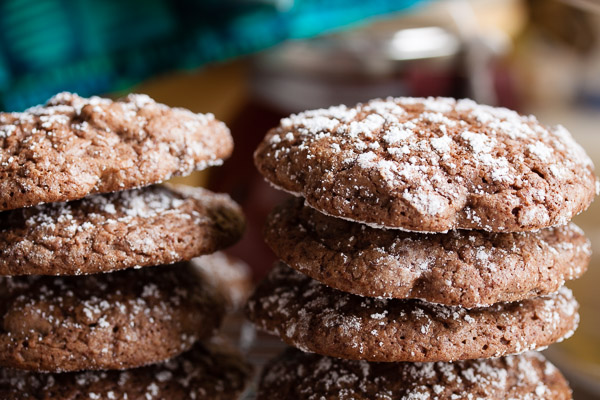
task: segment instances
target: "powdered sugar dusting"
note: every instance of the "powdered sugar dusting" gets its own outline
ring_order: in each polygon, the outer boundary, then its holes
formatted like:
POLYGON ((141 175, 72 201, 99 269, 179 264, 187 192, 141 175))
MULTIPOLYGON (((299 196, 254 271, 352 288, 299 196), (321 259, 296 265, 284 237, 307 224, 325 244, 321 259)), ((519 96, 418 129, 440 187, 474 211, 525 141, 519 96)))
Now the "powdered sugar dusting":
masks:
POLYGON ((407 200, 421 215, 431 215, 433 216, 441 214, 446 210, 447 210, 448 202, 444 197, 439 195, 436 193, 420 193, 414 194, 407 191, 403 193, 403 198, 407 200))
POLYGON ((249 300, 249 317, 262 329, 279 335, 287 343, 303 350, 343 358, 359 358, 371 361, 426 361, 431 358, 447 361, 484 357, 495 357, 522 352, 550 344, 570 334, 578 323, 577 304, 569 290, 563 286, 557 293, 516 303, 498 303, 486 308, 467 309, 459 307, 437 305, 416 300, 391 300, 362 297, 334 290, 282 264, 278 264, 249 300), (537 322, 531 322, 532 315, 544 326, 543 335, 533 335, 526 332, 541 330, 537 322))
POLYGON ((303 194, 312 206, 326 213, 363 222, 383 225, 389 228, 429 231, 444 231, 454 228, 472 228, 492 231, 531 230, 563 223, 588 206, 595 183, 592 162, 563 127, 546 128, 532 116, 522 116, 511 110, 480 105, 468 99, 458 100, 443 98, 389 98, 375 100, 352 107, 341 106, 304 112, 282 120, 281 126, 271 131, 256 153, 258 166, 268 179, 289 191, 303 194), (516 212, 490 217, 497 212, 494 199, 499 196, 510 205, 516 212), (291 178, 284 182, 275 176, 273 171, 291 178), (270 163, 269 169, 262 170, 260 165, 264 162, 270 163), (409 226, 413 220, 419 220, 419 226, 409 226), (364 208, 373 211, 365 216, 364 208), (561 203, 560 209, 551 205, 561 203), (536 193, 528 189, 536 186, 536 193))
POLYGON ((541 160, 545 162, 550 161, 553 154, 553 149, 550 147, 541 142, 539 142, 532 144, 528 145, 527 149, 541 160))
POLYGON ((43 203, 80 199, 92 193, 105 193, 158 183, 177 175, 187 175, 193 171, 220 164, 231 152, 233 143, 228 128, 211 114, 196 114, 180 108, 171 108, 157 103, 146 95, 133 94, 117 101, 97 97, 83 98, 71 93, 60 93, 49 100, 45 105, 33 107, 21 113, 0 113, 0 171, 6 177, 0 184, 0 192, 6 195, 0 198, 0 209, 11 209, 43 203), (9 136, 15 140, 6 140, 9 136))
POLYGON ((239 354, 229 350, 217 349, 216 345, 204 345, 198 344, 189 352, 165 362, 129 371, 93 371, 57 374, 43 374, 7 369, 0 370, 0 392, 10 398, 35 398, 51 396, 57 393, 85 398, 102 400, 131 399, 157 400, 172 398, 180 393, 185 393, 189 399, 198 399, 215 396, 228 396, 232 398, 242 391, 250 375, 250 367, 244 362, 239 354))
POLYGON ((241 211, 229 196, 210 192, 201 188, 151 186, 141 189, 127 190, 114 193, 90 196, 78 201, 46 204, 5 212, 5 223, 0 224, 0 249, 4 257, 0 258, 0 267, 8 274, 77 274, 104 271, 144 265, 153 265, 180 261, 192 251, 192 256, 215 250, 216 241, 221 241, 230 234, 232 238, 241 234, 244 224, 241 211))
POLYGON ((516 399, 553 398, 562 394, 556 390, 567 392, 568 386, 558 371, 539 354, 533 353, 496 359, 463 361, 454 363, 370 363, 363 361, 345 360, 304 353, 289 349, 267 367, 259 392, 279 397, 315 400, 334 397, 338 399, 347 400, 359 398, 411 400, 476 399, 516 399), (532 397, 533 393, 541 397, 532 397))
POLYGON ((173 356, 191 347, 200 337, 212 332, 219 318, 206 317, 208 311, 220 313, 216 297, 208 285, 186 264, 182 263, 171 267, 157 267, 138 270, 131 269, 107 274, 96 274, 83 277, 55 277, 43 276, 0 278, 0 285, 6 310, 3 315, 4 330, 0 336, 0 341, 5 348, 19 353, 42 371, 119 368, 128 368, 153 361, 173 356), (152 349, 157 340, 161 340, 167 334, 171 343, 160 349, 152 349), (132 353, 134 348, 144 349, 145 355, 132 353), (187 317, 185 313, 195 313, 194 318, 187 317))

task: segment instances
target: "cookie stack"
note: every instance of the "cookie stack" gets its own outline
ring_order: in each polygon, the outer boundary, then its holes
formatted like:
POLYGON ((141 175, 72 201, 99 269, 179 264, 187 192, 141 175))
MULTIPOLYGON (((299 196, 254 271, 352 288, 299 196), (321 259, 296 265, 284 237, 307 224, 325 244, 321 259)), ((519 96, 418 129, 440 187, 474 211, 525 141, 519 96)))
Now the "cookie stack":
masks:
POLYGON ((186 110, 168 108, 143 95, 131 95, 116 102, 95 97, 87 99, 63 92, 42 105, 20 113, 0 114, 0 390, 1 399, 233 399, 243 390, 250 368, 238 355, 209 343, 224 314, 224 299, 187 260, 231 245, 241 237, 245 222, 240 209, 228 196, 197 188, 149 186, 169 178, 221 163, 232 151, 233 144, 228 129, 211 115, 194 114, 186 110))
POLYGON ((564 283, 583 274, 590 257, 590 246, 580 229, 568 221, 589 206, 597 190, 592 162, 563 127, 544 127, 532 116, 526 117, 506 109, 479 105, 472 101, 440 98, 391 98, 376 100, 350 108, 342 106, 304 112, 282 120, 280 125, 269 132, 255 153, 255 165, 271 184, 297 196, 272 211, 265 230, 266 241, 281 260, 250 298, 246 313, 259 328, 280 336, 287 343, 310 354, 291 349, 272 362, 264 372, 258 398, 331 399, 411 399, 490 398, 570 399, 570 389, 561 374, 538 353, 529 353, 571 336, 578 324, 577 303, 564 283))

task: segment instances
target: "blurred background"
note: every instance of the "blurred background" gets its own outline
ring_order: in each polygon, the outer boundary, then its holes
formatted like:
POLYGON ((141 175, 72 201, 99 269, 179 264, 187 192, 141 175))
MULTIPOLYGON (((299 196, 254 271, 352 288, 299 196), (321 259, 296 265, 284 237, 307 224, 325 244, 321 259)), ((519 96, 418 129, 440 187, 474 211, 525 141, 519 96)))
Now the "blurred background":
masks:
MULTIPOLYGON (((79 0, 71 2, 56 0, 5 0, 0 2, 0 109, 15 112, 43 102, 58 91, 69 90, 84 96, 99 95, 118 97, 129 92, 146 93, 165 105, 185 107, 197 112, 211 112, 230 126, 237 147, 232 158, 221 168, 193 175, 183 182, 228 192, 244 206, 249 224, 245 239, 230 252, 248 261, 259 279, 270 267, 273 257, 262 241, 261 228, 267 213, 283 196, 267 186, 257 174, 252 163, 253 150, 269 128, 291 112, 343 103, 350 104, 376 97, 411 95, 469 97, 481 103, 503 106, 536 115, 545 124, 564 124, 600 167, 600 11, 600 0, 372 0, 367 2, 352 0, 79 0)), ((600 282, 600 206, 598 202, 576 220, 589 236, 597 253, 584 278, 570 284, 581 304, 582 323, 574 338, 550 348, 547 353, 570 379, 578 399, 600 399, 600 295, 595 291, 600 282)))

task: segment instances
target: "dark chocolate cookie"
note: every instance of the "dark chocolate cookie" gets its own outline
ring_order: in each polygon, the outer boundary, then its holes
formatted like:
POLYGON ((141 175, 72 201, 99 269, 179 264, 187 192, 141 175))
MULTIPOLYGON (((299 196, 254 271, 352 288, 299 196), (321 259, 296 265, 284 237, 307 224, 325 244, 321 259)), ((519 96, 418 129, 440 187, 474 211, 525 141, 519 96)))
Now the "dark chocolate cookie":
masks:
POLYGON ((117 101, 95 97, 87 99, 68 93, 60 93, 48 101, 46 105, 34 107, 22 113, 0 113, 0 210, 14 209, 43 203, 76 200, 93 193, 103 193, 139 187, 163 181, 175 175, 182 175, 220 163, 232 153, 233 143, 229 130, 211 114, 195 114, 190 111, 158 104, 146 95, 130 95, 117 101))
POLYGON ((180 186, 172 187, 153 186, 146 188, 91 196, 74 202, 44 204, 29 208, 0 212, 0 275, 73 275, 112 271, 137 266, 148 266, 171 263, 210 253, 233 244, 241 237, 244 227, 244 218, 240 208, 227 194, 216 194, 204 189, 180 186))
POLYGON ((454 231, 436 234, 409 233, 397 230, 384 230, 327 216, 303 204, 302 199, 295 198, 276 208, 269 217, 265 229, 265 240, 278 257, 297 270, 331 287, 347 292, 370 297, 399 298, 419 298, 430 302, 469 308, 494 304, 501 301, 516 301, 554 292, 568 280, 577 278, 585 272, 591 253, 590 244, 578 227, 573 224, 533 232, 517 233, 491 233, 483 231, 454 231))
POLYGON ((288 344, 303 350, 334 357, 371 361, 394 362, 418 362, 451 361, 502 356, 542 348, 572 335, 579 321, 578 306, 570 290, 564 287, 554 294, 511 303, 499 303, 489 307, 469 309, 431 304, 420 300, 380 299, 361 297, 332 289, 282 264, 278 264, 250 297, 246 311, 249 318, 261 329, 279 336, 288 344))
POLYGON ((138 270, 130 269, 107 274, 98 274, 79 277, 52 277, 48 276, 0 277, 0 366, 38 371, 59 372, 66 371, 133 368, 169 359, 191 348, 196 341, 211 336, 219 325, 223 315, 223 299, 199 275, 187 262, 170 266, 149 267, 138 270))
POLYGON ((384 227, 418 231, 441 232, 453 229, 474 229, 509 232, 528 231, 565 224, 575 215, 588 207, 596 192, 596 181, 591 160, 563 126, 545 127, 532 116, 523 116, 507 109, 479 105, 472 101, 443 98, 389 98, 384 100, 375 100, 352 107, 339 106, 326 109, 308 111, 282 119, 280 125, 269 132, 255 153, 255 163, 260 172, 275 186, 305 198, 311 206, 330 215, 384 227))
POLYGON ((264 371, 258 391, 257 400, 285 399, 306 400, 369 400, 376 399, 399 400, 422 399, 441 400, 445 399, 530 400, 568 400, 572 398, 571 391, 565 379, 559 371, 538 353, 530 353, 493 359, 461 361, 453 363, 372 363, 339 359, 307 353, 294 349, 289 349, 268 364, 264 371))
POLYGON ((31 372, 4 368, 0 369, 0 397, 5 400, 33 399, 38 400, 88 400, 92 399, 153 400, 163 399, 167 400, 230 400, 237 399, 249 380, 252 368, 239 354, 209 345, 197 344, 192 350, 174 359, 158 364, 126 371, 96 371, 49 374, 31 372))

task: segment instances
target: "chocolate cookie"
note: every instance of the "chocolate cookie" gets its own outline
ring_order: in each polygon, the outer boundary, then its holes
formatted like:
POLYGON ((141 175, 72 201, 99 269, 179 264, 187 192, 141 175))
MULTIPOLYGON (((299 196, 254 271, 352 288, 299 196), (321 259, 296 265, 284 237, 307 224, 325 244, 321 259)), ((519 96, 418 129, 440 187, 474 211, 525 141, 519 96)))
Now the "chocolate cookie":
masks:
POLYGON ((221 252, 217 252, 212 254, 196 258, 192 260, 193 265, 197 268, 204 278, 214 286, 223 296, 228 306, 232 310, 239 310, 243 308, 253 288, 252 275, 250 267, 244 262, 237 258, 221 252))
POLYGON ((109 371, 77 372, 57 374, 45 374, 2 368, 0 372, 0 398, 7 400, 34 399, 41 400, 74 400, 107 399, 150 400, 156 399, 183 400, 193 399, 220 400, 235 400, 243 390, 251 374, 251 367, 239 354, 198 343, 192 350, 172 360, 159 364, 126 371, 109 371))
POLYGON ((588 207, 596 192, 596 181, 591 160, 564 127, 544 127, 533 116, 525 117, 506 109, 479 105, 470 100, 458 100, 443 98, 389 98, 385 100, 375 100, 349 108, 342 106, 304 112, 281 120, 280 125, 269 132, 255 153, 255 163, 260 172, 275 186, 305 198, 309 205, 327 214, 379 226, 416 231, 442 232, 452 229, 477 229, 491 231, 528 231, 567 223, 572 217, 588 207))
POLYGON ((0 212, 0 275, 73 275, 112 271, 137 266, 149 266, 187 260, 199 255, 211 253, 234 243, 241 237, 244 227, 244 220, 241 208, 226 194, 216 194, 202 188, 153 186, 141 189, 92 196, 73 202, 44 204, 29 208, 0 212))
POLYGON ((211 336, 219 325, 223 314, 222 300, 187 262, 171 266, 150 267, 139 270, 130 269, 107 274, 99 274, 80 277, 0 277, 0 366, 38 371, 59 372, 66 371, 133 368, 169 359, 191 348, 197 340, 211 336))
POLYGON ((399 230, 384 230, 327 216, 303 204, 302 199, 295 198, 276 208, 268 218, 265 230, 266 241, 278 257, 297 270, 336 289, 364 296, 391 298, 419 298, 435 303, 460 306, 469 308, 494 304, 501 301, 516 301, 554 292, 568 280, 579 277, 585 271, 590 258, 590 244, 578 227, 573 224, 526 233, 492 233, 481 231, 454 231, 436 234, 407 233, 399 230))
POLYGON ((163 181, 174 175, 185 175, 193 171, 222 163, 232 152, 233 142, 228 128, 211 114, 195 114, 187 110, 169 107, 156 103, 146 95, 130 95, 118 101, 94 97, 87 99, 68 93, 60 93, 48 101, 46 105, 34 107, 22 113, 0 113, 0 210, 14 209, 49 202, 57 202, 79 199, 89 194, 110 192, 143 186, 163 181))
POLYGON ((534 400, 539 399, 567 400, 572 398, 571 391, 564 377, 554 366, 537 353, 530 353, 493 359, 461 361, 453 363, 372 363, 331 358, 303 352, 293 349, 289 349, 266 366, 258 391, 257 400, 284 399, 311 400, 361 400, 382 399, 397 400, 420 399, 485 399, 489 400, 522 399, 534 400))
POLYGON ((402 361, 417 362, 450 361, 504 356, 542 348, 572 335, 579 321, 578 305, 569 289, 562 287, 556 294, 510 303, 499 303, 489 307, 466 309, 458 307, 436 305, 418 300, 380 299, 361 297, 332 289, 282 264, 277 264, 248 301, 247 316, 261 329, 280 336, 286 343, 303 350, 334 357, 372 361, 398 362, 402 361))

